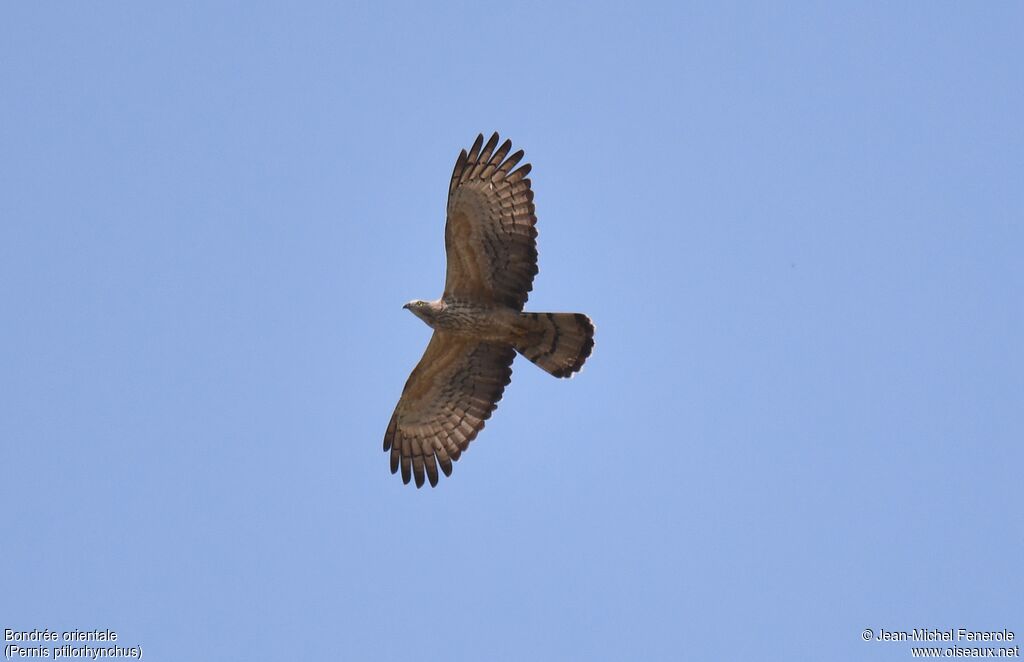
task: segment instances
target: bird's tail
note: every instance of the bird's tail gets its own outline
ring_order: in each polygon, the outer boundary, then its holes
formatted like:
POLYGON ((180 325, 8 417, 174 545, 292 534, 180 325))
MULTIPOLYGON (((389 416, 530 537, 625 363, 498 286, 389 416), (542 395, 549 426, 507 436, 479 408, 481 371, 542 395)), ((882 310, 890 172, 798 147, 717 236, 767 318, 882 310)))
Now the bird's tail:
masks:
POLYGON ((513 344, 516 350, 535 364, 556 377, 570 377, 581 369, 585 361, 591 353, 594 343, 594 325, 586 315, 579 313, 520 313, 516 323, 516 332, 513 344))

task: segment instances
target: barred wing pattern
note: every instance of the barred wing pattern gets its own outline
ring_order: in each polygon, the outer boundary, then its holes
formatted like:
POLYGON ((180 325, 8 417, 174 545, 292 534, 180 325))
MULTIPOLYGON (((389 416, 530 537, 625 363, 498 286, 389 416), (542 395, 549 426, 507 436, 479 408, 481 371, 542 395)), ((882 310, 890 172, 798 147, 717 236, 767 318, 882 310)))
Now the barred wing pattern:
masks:
POLYGON ((510 381, 515 350, 510 345, 477 341, 435 331, 422 358, 408 379, 385 434, 383 450, 390 451, 391 472, 395 473, 401 468, 403 482, 407 484, 414 475, 417 487, 422 487, 426 478, 433 487, 438 483, 438 465, 446 476, 451 475, 452 465, 484 426, 502 396, 505 387, 510 381))
POLYGON ((530 163, 512 170, 524 156, 522 149, 507 157, 512 145, 508 139, 497 148, 499 137, 495 132, 485 145, 480 134, 467 154, 465 150, 460 153, 451 178, 445 235, 447 271, 443 298, 500 304, 522 311, 537 271, 536 220, 531 183, 527 177, 531 168, 530 163))

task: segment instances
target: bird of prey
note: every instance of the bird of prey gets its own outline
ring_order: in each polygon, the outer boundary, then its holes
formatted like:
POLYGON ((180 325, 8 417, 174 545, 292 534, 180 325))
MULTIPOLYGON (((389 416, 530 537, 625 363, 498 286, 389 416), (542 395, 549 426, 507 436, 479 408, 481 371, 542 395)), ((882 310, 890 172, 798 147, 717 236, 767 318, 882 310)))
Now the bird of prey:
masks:
POLYGON ((413 300, 404 306, 434 330, 423 356, 410 375, 386 431, 383 446, 390 454, 391 473, 401 472, 404 484, 414 478, 417 487, 438 484, 438 466, 445 476, 486 423, 509 382, 516 351, 555 377, 570 377, 580 370, 593 349, 594 326, 588 316, 580 313, 544 313, 522 312, 537 271, 536 220, 528 163, 512 170, 524 157, 522 149, 508 156, 513 144, 507 139, 500 146, 497 132, 485 144, 481 133, 468 151, 462 150, 455 164, 449 187, 445 233, 447 268, 443 295, 435 301, 413 300))

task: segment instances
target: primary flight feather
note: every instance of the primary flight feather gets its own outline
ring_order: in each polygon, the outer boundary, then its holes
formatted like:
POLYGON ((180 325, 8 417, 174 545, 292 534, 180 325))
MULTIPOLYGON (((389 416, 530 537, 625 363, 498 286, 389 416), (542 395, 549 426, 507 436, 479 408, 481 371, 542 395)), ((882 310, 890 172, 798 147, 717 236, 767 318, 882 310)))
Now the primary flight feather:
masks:
POLYGON ((511 378, 511 365, 517 351, 555 377, 570 377, 581 368, 593 349, 594 326, 588 316, 578 313, 531 313, 522 311, 537 272, 536 219, 528 163, 515 168, 524 156, 522 149, 510 155, 511 140, 498 145, 499 137, 495 132, 485 144, 481 133, 468 151, 462 150, 456 162, 449 189, 445 235, 447 270, 443 295, 436 301, 413 300, 404 306, 435 330, 424 354, 409 377, 384 436, 384 451, 390 451, 391 472, 401 472, 404 483, 437 485, 439 468, 446 476, 491 415, 511 378))

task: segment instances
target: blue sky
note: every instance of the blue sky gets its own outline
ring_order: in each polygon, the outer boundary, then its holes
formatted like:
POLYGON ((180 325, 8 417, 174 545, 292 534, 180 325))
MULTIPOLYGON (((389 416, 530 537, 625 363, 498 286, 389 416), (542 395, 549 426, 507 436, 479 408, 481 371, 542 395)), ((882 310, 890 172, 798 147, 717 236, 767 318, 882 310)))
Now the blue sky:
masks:
POLYGON ((1024 432, 1024 129, 1023 11, 1019 3, 628 3, 5 3, 0 11, 0 423, 3 581, 0 628, 113 629, 152 660, 447 660, 908 659, 910 644, 860 641, 863 629, 958 628, 1023 631, 1021 440, 1024 432), (496 130, 528 152, 538 213, 540 268, 528 309, 586 311, 598 325, 596 350, 578 379, 557 381, 519 357, 506 395, 485 430, 437 489, 416 491, 390 474, 380 441, 402 387, 430 334, 401 304, 442 291, 444 199, 454 158, 478 133, 496 130))

